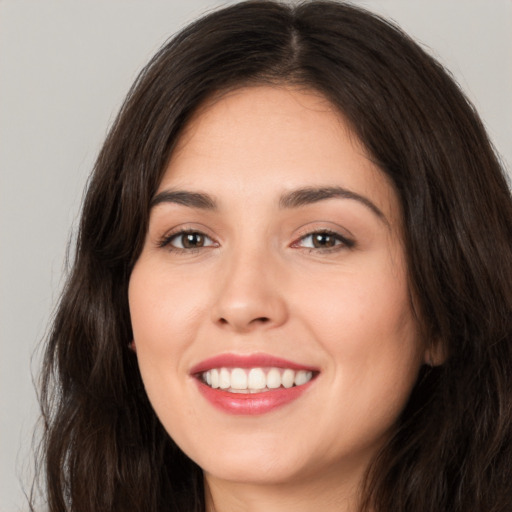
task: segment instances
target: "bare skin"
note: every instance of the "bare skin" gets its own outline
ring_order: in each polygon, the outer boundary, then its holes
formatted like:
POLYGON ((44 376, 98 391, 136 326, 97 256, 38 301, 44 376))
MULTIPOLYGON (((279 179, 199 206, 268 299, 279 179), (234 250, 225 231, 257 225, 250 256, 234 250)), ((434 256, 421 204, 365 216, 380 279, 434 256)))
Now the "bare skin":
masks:
POLYGON ((397 196, 383 173, 371 161, 338 112, 320 94, 291 88, 261 86, 241 89, 222 96, 204 106, 187 127, 171 159, 156 195, 161 199, 153 206, 145 246, 130 279, 129 297, 134 337, 140 369, 150 401, 170 436, 204 470, 208 510, 268 512, 353 511, 357 505, 357 488, 371 459, 386 440, 415 383, 420 366, 430 357, 420 337, 410 302, 397 196), (213 406, 199 390, 207 376, 191 374, 192 369, 206 359, 225 354, 245 355, 266 354, 316 369, 307 389, 296 399, 264 413, 236 415, 213 406))

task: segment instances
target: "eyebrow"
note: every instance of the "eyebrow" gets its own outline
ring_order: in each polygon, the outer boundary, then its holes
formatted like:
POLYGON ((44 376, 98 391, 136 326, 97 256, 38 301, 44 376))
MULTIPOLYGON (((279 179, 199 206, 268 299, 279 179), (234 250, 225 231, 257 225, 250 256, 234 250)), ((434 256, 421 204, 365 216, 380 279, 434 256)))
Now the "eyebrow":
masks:
POLYGON ((281 208, 297 208, 302 206, 316 203, 327 199, 336 198, 348 199, 357 201, 372 211, 376 216, 387 224, 389 223, 382 211, 371 201, 365 197, 342 187, 334 186, 336 187, 307 187, 294 190, 281 196, 279 203, 281 208))
POLYGON ((193 208, 208 210, 213 210, 217 209, 217 203, 210 195, 202 193, 178 190, 177 191, 169 190, 165 190, 154 197, 150 203, 150 209, 161 203, 174 203, 193 208))
MULTIPOLYGON (((344 188, 336 186, 330 186, 328 187, 306 187, 287 192, 280 197, 279 204, 280 208, 289 209, 297 208, 303 206, 334 198, 348 199, 357 201, 369 209, 380 219, 385 223, 389 225, 389 223, 382 211, 371 201, 367 198, 361 195, 344 188)), ((155 196, 150 203, 150 209, 162 203, 174 203, 193 208, 205 210, 216 210, 218 206, 216 201, 211 195, 199 192, 194 192, 183 190, 164 190, 155 196)))

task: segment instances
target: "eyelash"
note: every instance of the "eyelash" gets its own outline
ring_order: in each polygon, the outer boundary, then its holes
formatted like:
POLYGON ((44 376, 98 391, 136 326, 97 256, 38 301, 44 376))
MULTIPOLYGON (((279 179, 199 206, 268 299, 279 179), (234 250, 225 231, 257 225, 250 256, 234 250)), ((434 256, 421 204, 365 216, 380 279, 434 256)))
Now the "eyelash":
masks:
POLYGON ((198 251, 206 247, 214 247, 219 244, 216 244, 209 236, 202 232, 198 230, 192 229, 183 229, 165 236, 164 236, 157 245, 161 248, 167 248, 171 252, 185 252, 190 253, 198 251), (204 239, 213 242, 203 246, 187 248, 185 247, 176 247, 172 245, 173 240, 186 236, 187 235, 198 235, 204 237, 204 239))
MULTIPOLYGON (((217 247, 218 243, 214 241, 208 235, 198 230, 188 229, 184 229, 163 237, 157 245, 161 248, 167 248, 170 252, 193 253, 199 251, 204 248, 213 247, 217 247), (197 247, 176 247, 172 245, 173 241, 187 235, 198 235, 203 237, 211 243, 197 247)), ((319 229, 303 234, 294 242, 290 246, 294 248, 301 248, 300 242, 304 242, 307 239, 316 235, 334 237, 335 245, 331 247, 301 247, 309 252, 321 252, 325 253, 338 251, 344 249, 352 249, 355 245, 355 241, 344 236, 334 231, 323 229, 319 229)))
POLYGON ((291 244, 291 247, 300 247, 299 243, 304 241, 309 238, 320 235, 321 236, 326 236, 334 238, 335 245, 331 247, 302 247, 309 252, 320 252, 325 253, 334 252, 345 249, 350 249, 355 247, 355 241, 346 237, 335 231, 324 229, 313 230, 300 236, 296 241, 291 244))

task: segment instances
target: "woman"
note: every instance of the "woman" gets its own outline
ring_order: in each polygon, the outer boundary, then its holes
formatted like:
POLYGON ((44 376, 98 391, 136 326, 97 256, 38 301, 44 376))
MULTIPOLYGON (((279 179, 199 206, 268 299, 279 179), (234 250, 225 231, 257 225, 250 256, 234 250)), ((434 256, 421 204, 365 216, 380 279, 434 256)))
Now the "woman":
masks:
POLYGON ((273 510, 412 511, 506 511, 512 504, 511 258, 512 204, 504 177, 478 116, 443 69, 395 26, 350 5, 315 1, 293 7, 260 1, 237 4, 211 14, 187 28, 160 50, 135 83, 100 153, 84 204, 75 262, 47 346, 42 401, 47 427, 44 443, 50 511, 135 510, 273 510))

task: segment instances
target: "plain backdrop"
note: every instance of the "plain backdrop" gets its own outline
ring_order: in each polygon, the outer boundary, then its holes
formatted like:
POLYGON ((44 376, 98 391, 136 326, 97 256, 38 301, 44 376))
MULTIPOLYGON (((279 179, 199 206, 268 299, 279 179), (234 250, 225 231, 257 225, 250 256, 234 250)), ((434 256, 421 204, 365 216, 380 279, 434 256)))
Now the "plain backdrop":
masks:
MULTIPOLYGON (((0 512, 28 510, 22 488, 30 489, 32 466, 30 455, 34 425, 39 416, 32 377, 37 376, 39 355, 37 348, 44 335, 63 282, 66 248, 77 222, 84 185, 106 132, 129 87, 144 64, 169 36, 194 18, 222 3, 208 0, 0 0, 0 391, 0 512)), ((393 19, 450 69, 479 111, 496 146, 509 170, 512 160, 512 0, 354 0, 358 3, 393 19)))

